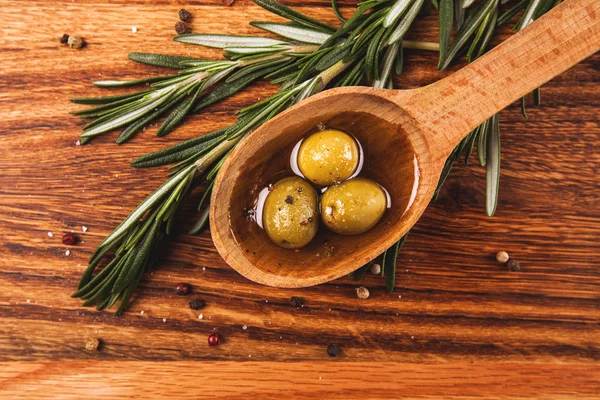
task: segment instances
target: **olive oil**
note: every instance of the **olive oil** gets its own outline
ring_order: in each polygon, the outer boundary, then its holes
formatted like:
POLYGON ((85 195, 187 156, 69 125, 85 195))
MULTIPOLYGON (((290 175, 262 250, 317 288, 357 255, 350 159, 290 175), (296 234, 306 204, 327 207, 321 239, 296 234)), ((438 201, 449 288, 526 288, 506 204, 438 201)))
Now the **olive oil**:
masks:
MULTIPOLYGON (((284 178, 296 176, 306 178, 300 169, 297 161, 299 150, 305 140, 312 134, 321 130, 339 130, 351 136, 356 142, 358 150, 358 161, 354 170, 346 180, 358 177, 377 182, 385 194, 386 202, 386 210, 380 220, 368 230, 355 236, 368 235, 374 239, 394 221, 402 217, 412 204, 418 185, 419 172, 417 159, 410 144, 404 141, 402 135, 397 135, 398 139, 392 149, 377 140, 378 130, 389 129, 381 125, 387 123, 382 119, 377 123, 364 123, 360 113, 347 112, 307 132, 278 151, 272 159, 262 165, 255 171, 249 171, 244 174, 252 178, 244 193, 233 194, 247 200, 242 210, 230 210, 231 232, 250 259, 259 257, 263 250, 269 247, 269 252, 281 252, 280 257, 287 267, 293 267, 295 257, 303 258, 310 257, 318 258, 335 256, 340 246, 352 246, 352 236, 331 232, 320 220, 318 232, 312 241, 303 247, 292 249, 281 248, 271 241, 264 229, 264 206, 271 186, 284 178), (385 153, 390 151, 402 152, 402 165, 388 166, 385 153), (413 182, 412 189, 410 185, 393 185, 391 181, 399 176, 413 182)), ((327 190, 327 186, 316 185, 313 181, 313 186, 322 193, 327 190)))

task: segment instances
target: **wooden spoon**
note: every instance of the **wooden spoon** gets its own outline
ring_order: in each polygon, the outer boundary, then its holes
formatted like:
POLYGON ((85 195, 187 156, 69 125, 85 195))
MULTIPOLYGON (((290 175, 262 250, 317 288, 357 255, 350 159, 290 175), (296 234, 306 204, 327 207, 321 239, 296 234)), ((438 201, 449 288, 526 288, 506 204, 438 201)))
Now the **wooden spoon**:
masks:
POLYGON ((222 167, 213 189, 210 218, 212 236, 219 253, 230 266, 252 281, 276 287, 304 287, 326 282, 350 273, 379 255, 403 236, 418 220, 432 198, 446 159, 458 143, 473 129, 510 104, 600 49, 600 0, 567 0, 479 59, 443 80, 419 89, 398 91, 363 87, 349 87, 329 90, 314 96, 287 110, 263 125, 238 145, 222 167), (249 206, 266 179, 273 179, 273 166, 289 148, 320 123, 344 129, 356 135, 371 156, 365 161, 372 171, 379 171, 378 180, 391 193, 392 207, 376 227, 361 235, 348 236, 329 234, 326 243, 318 237, 308 246, 296 252, 276 246, 253 223, 245 218, 243 208, 249 206))

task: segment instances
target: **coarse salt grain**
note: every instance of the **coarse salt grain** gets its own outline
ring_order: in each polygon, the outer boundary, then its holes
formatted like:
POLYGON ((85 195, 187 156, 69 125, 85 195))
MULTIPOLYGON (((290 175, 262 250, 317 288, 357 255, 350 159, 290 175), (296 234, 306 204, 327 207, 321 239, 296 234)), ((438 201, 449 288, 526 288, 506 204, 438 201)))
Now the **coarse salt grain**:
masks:
POLYGON ((83 226, 81 228, 83 232, 87 232, 88 228, 89 227, 83 226))
POLYGON ((205 271, 206 269, 206 267, 202 267, 202 270, 205 271))
POLYGON ((131 29, 133 33, 136 33, 137 31, 137 27, 133 26, 131 29))
POLYGON ((49 237, 53 237, 54 236, 52 232, 48 231, 47 234, 49 237))
POLYGON ((31 303, 31 300, 29 299, 26 300, 27 303, 31 303))
POLYGON ((243 325, 242 329, 245 330, 247 330, 248 327, 245 325, 243 325))
POLYGON ((200 314, 198 317, 198 319, 203 319, 204 318, 203 314, 200 314))
POLYGON ((69 249, 68 248, 65 252, 65 256, 70 256, 71 253, 69 249))
POLYGON ((168 319, 164 318, 161 320, 165 323, 167 320, 168 319))
POLYGON ((75 144, 76 146, 80 146, 81 144, 80 140, 77 140, 75 144))
POLYGON ((144 312, 143 310, 139 312, 141 313, 139 314, 142 314, 143 316, 144 312))

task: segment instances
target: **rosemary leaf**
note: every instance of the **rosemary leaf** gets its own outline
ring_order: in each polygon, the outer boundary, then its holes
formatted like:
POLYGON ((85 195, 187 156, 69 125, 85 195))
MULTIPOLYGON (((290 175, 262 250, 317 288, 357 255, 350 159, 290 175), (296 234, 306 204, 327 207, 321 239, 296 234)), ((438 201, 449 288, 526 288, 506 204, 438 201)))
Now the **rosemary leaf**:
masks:
POLYGON ((467 18, 461 28, 457 33, 448 52, 447 57, 439 69, 441 70, 445 69, 464 46, 472 35, 489 13, 497 4, 497 0, 484 0, 467 18))
POLYGON ((223 49, 227 47, 253 47, 257 48, 274 46, 279 45, 285 45, 286 43, 280 40, 262 37, 250 36, 223 35, 217 34, 202 34, 193 33, 176 36, 173 40, 183 43, 199 45, 207 47, 218 48, 223 49))
MULTIPOLYGON (((78 104, 108 104, 119 101, 127 99, 136 99, 142 96, 150 91, 149 89, 145 91, 136 93, 130 93, 121 95, 107 96, 96 97, 74 98, 70 99, 71 102, 78 104)), ((79 112, 72 112, 72 114, 79 115, 79 112)), ((87 109, 83 111, 88 111, 87 109)))
POLYGON ((348 20, 346 20, 341 13, 337 4, 337 0, 331 0, 332 8, 334 13, 340 22, 344 23, 348 20))
POLYGON ((453 14, 454 16, 453 8, 454 0, 440 0, 439 5, 439 57, 438 68, 439 70, 447 58, 447 52, 448 52, 453 22, 453 14))
POLYGON ((371 263, 367 263, 352 273, 353 276, 356 281, 361 281, 370 269, 371 263))
POLYGON ((78 111, 71 112, 71 114, 80 116, 81 118, 85 118, 100 117, 113 112, 119 107, 131 104, 132 101, 137 100, 141 98, 150 91, 142 91, 144 92, 137 93, 133 96, 101 105, 100 106, 78 111))
POLYGON ((533 97, 535 106, 539 106, 541 103, 541 90, 540 88, 536 88, 533 92, 533 97))
POLYGON ((410 7, 403 18, 399 23, 388 39, 386 44, 390 45, 393 44, 403 38, 403 37, 410 27, 420 10, 425 0, 414 0, 410 7))
POLYGON ((480 40, 484 36, 485 32, 489 30, 488 26, 492 27, 492 32, 496 22, 490 23, 492 19, 493 14, 488 13, 483 20, 476 31, 475 35, 467 52, 466 58, 469 63, 473 61, 476 57, 477 59, 475 52, 477 51, 480 40))
POLYGON ((394 25, 398 20, 415 0, 396 0, 394 4, 388 12, 383 22, 383 27, 388 28, 394 25))
POLYGON ((277 66, 276 70, 289 63, 291 59, 286 57, 275 58, 277 59, 268 60, 258 63, 249 65, 242 68, 236 72, 231 75, 226 81, 226 83, 230 83, 234 81, 238 80, 248 75, 250 75, 256 71, 260 72, 256 77, 251 79, 252 80, 264 75, 265 75, 265 69, 274 70, 270 67, 277 66))
POLYGON ((92 83, 96 86, 108 88, 119 87, 133 86, 148 83, 152 83, 161 81, 167 78, 173 78, 179 75, 171 75, 169 76, 153 77, 144 79, 134 80, 106 80, 96 81, 92 83))
POLYGON ((374 77, 376 80, 378 77, 378 65, 379 49, 381 45, 383 36, 385 35, 386 31, 385 29, 380 29, 369 43, 365 57, 365 72, 368 79, 370 80, 374 77))
POLYGON ((479 134, 479 139, 477 147, 478 155, 478 159, 481 166, 485 166, 487 158, 487 148, 488 132, 491 119, 486 121, 479 127, 481 130, 479 134))
POLYGON ((498 193, 500 176, 500 138, 498 114, 495 114, 492 118, 490 123, 491 129, 488 130, 487 146, 486 163, 486 214, 489 216, 493 216, 496 210, 497 206, 498 193))
POLYGON ((331 35, 318 30, 310 29, 302 26, 298 26, 290 24, 283 24, 268 22, 254 21, 249 24, 263 30, 270 32, 288 39, 311 44, 323 44, 331 35))
POLYGON ((398 43, 400 44, 398 53, 397 54, 395 62, 395 73, 398 77, 400 75, 403 69, 404 58, 403 56, 404 50, 403 52, 404 46, 403 48, 404 40, 402 40, 398 43))
POLYGON ((384 56, 382 65, 378 80, 373 82, 373 87, 378 88, 384 88, 391 76, 391 72, 394 64, 397 58, 398 51, 401 46, 401 41, 400 41, 388 47, 384 56))
POLYGON ((517 13, 524 9, 530 0, 521 0, 514 6, 508 10, 498 18, 497 26, 498 25, 499 26, 504 24, 514 17, 517 13))
POLYGON ((206 207, 200 214, 196 222, 193 226, 188 233, 188 234, 193 235, 197 234, 203 230, 207 225, 209 221, 209 217, 210 207, 206 207))
POLYGON ((475 58, 479 58, 486 50, 489 43, 493 35, 494 31, 497 26, 497 21, 499 12, 497 8, 496 8, 493 13, 491 21, 488 25, 487 30, 483 36, 478 52, 475 58))
POLYGON ((318 71, 323 71, 329 68, 350 54, 350 45, 343 45, 335 47, 321 58, 317 62, 314 67, 318 71))
POLYGON ((252 0, 259 6, 275 14, 310 28, 315 28, 325 32, 334 32, 335 30, 327 24, 309 17, 292 9, 273 0, 252 0))
POLYGON ((382 261, 382 273, 385 277, 386 289, 390 294, 394 290, 395 284, 397 257, 408 236, 408 232, 396 243, 385 252, 382 261))
POLYGON ((189 96, 184 100, 179 103, 171 112, 163 122, 157 131, 156 136, 161 137, 167 134, 179 124, 188 114, 192 106, 203 86, 202 84, 199 84, 195 90, 193 95, 189 96))
POLYGON ((133 52, 128 54, 128 58, 132 61, 148 65, 180 69, 184 68, 180 63, 183 61, 199 60, 198 59, 190 57, 174 56, 161 54, 157 54, 137 52, 133 52))
POLYGON ((152 113, 148 114, 140 119, 136 120, 126 127, 118 136, 115 142, 120 145, 126 142, 134 136, 138 132, 154 120, 159 117, 182 99, 185 93, 181 93, 181 94, 173 98, 168 102, 160 107, 156 108, 152 113))
POLYGON ((528 119, 526 111, 525 97, 522 97, 520 101, 520 106, 522 114, 525 119, 528 119))

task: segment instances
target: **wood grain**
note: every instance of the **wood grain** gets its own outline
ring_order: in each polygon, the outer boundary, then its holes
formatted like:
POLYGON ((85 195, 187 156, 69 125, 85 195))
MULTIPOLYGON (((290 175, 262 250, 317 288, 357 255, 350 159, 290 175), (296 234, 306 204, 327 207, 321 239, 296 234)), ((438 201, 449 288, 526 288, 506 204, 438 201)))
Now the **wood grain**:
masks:
POLYGON ((165 398, 190 399, 238 399, 244 397, 267 399, 277 398, 312 399, 316 397, 331 399, 427 399, 431 398, 468 399, 483 395, 486 399, 522 398, 541 398, 570 399, 578 395, 590 398, 596 395, 600 380, 600 368, 584 366, 566 368, 551 364, 515 364, 455 363, 422 365, 407 363, 335 363, 331 362, 319 363, 300 362, 296 363, 252 362, 238 363, 216 362, 170 362, 164 363, 127 361, 120 363, 120 371, 111 370, 109 362, 64 362, 55 364, 33 363, 0 364, 13 369, 0 371, 0 387, 5 395, 17 397, 26 391, 29 396, 42 399, 54 398, 77 399, 83 390, 92 398, 101 397, 108 400, 128 398, 145 399, 165 398), (166 376, 177 376, 177 383, 166 387, 155 383, 166 376))
MULTIPOLYGON (((343 388, 354 388, 364 398, 390 398, 404 396, 439 398, 486 396, 494 398, 600 398, 597 379, 600 356, 600 189, 599 55, 594 56, 543 86, 541 107, 528 109, 529 120, 523 120, 516 104, 501 114, 502 162, 500 201, 495 218, 485 217, 484 170, 476 165, 455 168, 437 202, 431 205, 413 230, 399 258, 398 287, 393 295, 385 294, 383 280, 368 275, 364 282, 372 296, 364 302, 354 297, 355 282, 350 277, 312 288, 288 290, 263 287, 245 280, 220 260, 208 233, 193 237, 177 233, 177 241, 162 254, 160 267, 145 278, 127 313, 122 317, 81 307, 81 302, 70 297, 94 247, 165 177, 165 169, 135 170, 128 166, 133 157, 233 122, 233 111, 275 92, 273 86, 260 84, 189 119, 185 125, 161 139, 149 128, 124 147, 112 144, 115 133, 100 138, 88 146, 74 146, 83 121, 66 113, 78 107, 68 102, 69 97, 105 92, 89 84, 99 77, 143 77, 161 70, 133 64, 125 56, 130 51, 217 56, 217 52, 171 42, 178 9, 184 6, 198 17, 193 22, 194 31, 251 34, 247 21, 271 19, 266 12, 247 1, 237 1, 231 9, 212 2, 95 0, 47 2, 43 1, 0 1, 0 50, 3 58, 0 73, 0 318, 1 399, 21 397, 90 398, 91 383, 106 396, 142 394, 149 382, 157 382, 146 397, 171 393, 173 378, 179 375, 189 397, 239 398, 239 390, 268 399, 277 388, 297 398, 353 396, 343 388), (339 370, 344 379, 308 384, 298 371, 311 370, 339 370), (493 259, 497 250, 505 250, 522 262, 522 272, 510 273, 493 259), (57 42, 64 32, 82 34, 89 46, 77 52, 57 42), (82 238, 67 257, 59 236, 73 229, 82 238), (87 337, 100 337, 105 344, 100 352, 90 353, 83 348, 87 337), (176 297, 173 287, 182 280, 193 285, 192 296, 176 297), (217 349, 206 346, 206 336, 215 328, 224 340, 217 349), (325 350, 328 343, 338 343, 344 351, 337 359, 329 359, 325 350), (205 299, 208 307, 196 313, 186 303, 196 296, 205 299), (294 309, 288 301, 291 295, 304 297, 306 307, 294 309), (112 384, 98 387, 100 375, 112 384)), ((404 88, 420 87, 447 75, 436 70, 436 55, 409 50, 400 84, 404 88)), ((336 23, 326 1, 286 2, 313 16, 336 23)), ((425 17, 410 36, 436 41, 435 17, 425 17)), ((192 223, 194 200, 181 218, 181 233, 192 223)), ((346 15, 351 3, 343 3, 346 15)))

